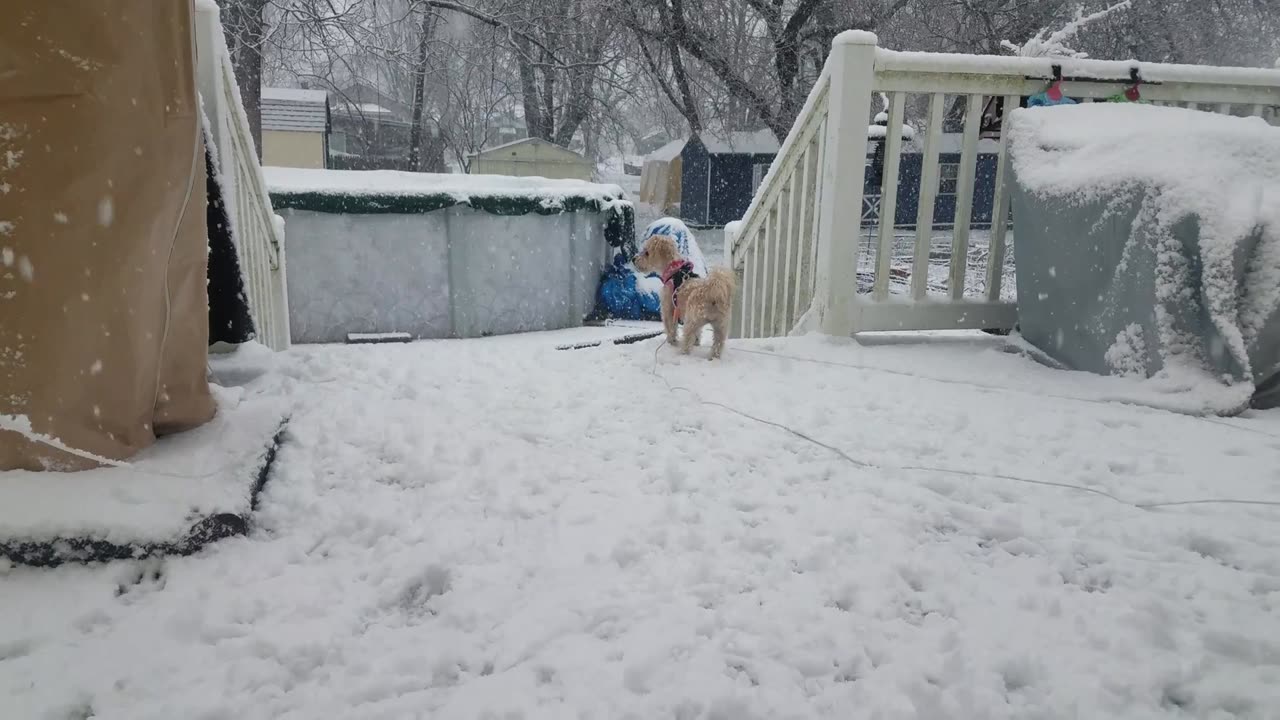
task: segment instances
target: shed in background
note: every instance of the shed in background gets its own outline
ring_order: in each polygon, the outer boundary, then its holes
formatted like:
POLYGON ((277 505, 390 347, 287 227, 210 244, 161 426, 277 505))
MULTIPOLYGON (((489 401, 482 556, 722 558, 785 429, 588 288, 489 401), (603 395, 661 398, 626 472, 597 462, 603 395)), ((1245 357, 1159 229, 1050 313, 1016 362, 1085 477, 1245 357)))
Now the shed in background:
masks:
POLYGON ((525 138, 483 150, 470 156, 469 173, 514 176, 535 176, 553 179, 565 179, 592 180, 595 171, 594 164, 580 154, 538 138, 525 138))
POLYGON ((680 152, 681 161, 680 216, 686 223, 701 227, 720 227, 743 216, 780 147, 779 142, 770 130, 731 132, 690 137, 680 152))
POLYGON ((330 108, 326 91, 291 88, 263 88, 261 92, 262 165, 303 168, 326 168, 329 155, 328 139, 331 126, 330 108))
POLYGON ((662 146, 645 157, 642 167, 639 200, 656 208, 664 215, 678 215, 681 201, 682 175, 682 167, 681 154, 687 142, 687 138, 678 138, 662 146))

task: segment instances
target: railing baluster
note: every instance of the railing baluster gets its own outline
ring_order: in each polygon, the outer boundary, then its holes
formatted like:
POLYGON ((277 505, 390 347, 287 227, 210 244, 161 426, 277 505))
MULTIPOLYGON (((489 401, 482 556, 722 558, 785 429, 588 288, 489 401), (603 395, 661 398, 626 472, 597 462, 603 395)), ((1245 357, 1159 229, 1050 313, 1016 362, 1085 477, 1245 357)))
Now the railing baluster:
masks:
POLYGON ((1227 115, 1231 115, 1232 104, 1224 102, 1218 104, 1216 112, 1220 114, 1227 115))
MULTIPOLYGON (((739 303, 734 309, 732 320, 732 337, 736 339, 745 337, 745 322, 747 310, 747 304, 750 298, 746 284, 746 275, 745 271, 738 278, 739 285, 738 290, 739 303)), ((739 265, 735 262, 731 267, 736 275, 739 265)))
POLYGON ((1001 136, 998 154, 993 203, 991 236, 989 246, 986 282, 986 293, 988 301, 995 302, 1000 300, 1010 207, 1009 177, 1008 176, 1009 116, 1019 103, 1019 96, 1005 96, 1004 101, 1004 111, 1001 123, 1001 136))
POLYGON ((757 238, 754 234, 750 240, 750 245, 744 265, 746 292, 744 296, 743 311, 745 319, 742 337, 747 338, 752 337, 752 330, 754 325, 755 305, 758 294, 758 289, 756 283, 757 238))
POLYGON ((776 281, 776 267, 774 261, 775 252, 777 244, 777 205, 768 207, 765 224, 765 242, 762 249, 763 277, 761 302, 761 326, 760 337, 766 337, 771 325, 771 315, 772 305, 770 301, 773 296, 773 292, 776 281))
POLYGON ((765 214, 764 227, 760 228, 760 233, 755 242, 755 309, 756 309, 754 326, 751 330, 751 337, 764 337, 764 311, 767 310, 769 290, 768 216, 765 214))
POLYGON ((939 159, 942 133, 945 96, 941 93, 934 93, 930 99, 927 131, 922 168, 911 280, 911 297, 917 301, 925 298, 928 286, 929 255, 931 250, 935 208, 940 172, 939 159))
POLYGON ((974 195, 977 153, 983 100, 982 95, 968 95, 961 158, 958 171, 955 218, 954 223, 950 273, 948 289, 952 299, 959 300, 964 297, 972 208, 974 195))
POLYGON ((879 302, 888 298, 891 266, 895 239, 896 209, 902 144, 902 127, 905 93, 897 92, 891 96, 886 131, 884 161, 879 219, 879 233, 873 290, 873 298, 879 302))
POLYGON ((811 291, 807 289, 812 277, 812 266, 808 262, 812 250, 813 200, 814 190, 812 180, 813 164, 817 161, 816 140, 809 143, 802 157, 799 169, 801 188, 796 205, 799 209, 800 218, 797 224, 797 258, 796 281, 793 291, 794 318, 791 322, 792 326, 805 309, 803 304, 810 300, 811 291))
POLYGON ((788 286, 784 288, 784 294, 782 298, 784 323, 781 334, 786 335, 794 325, 798 314, 795 303, 791 301, 795 294, 795 289, 800 283, 800 263, 798 254, 800 249, 800 215, 803 204, 803 190, 800 185, 803 180, 805 156, 803 154, 791 169, 791 179, 788 195, 789 216, 787 225, 784 275, 787 279, 788 286))
MULTIPOLYGON (((775 271, 778 280, 775 284, 773 296, 773 311, 771 327, 771 336, 785 335, 780 325, 787 323, 786 299, 787 295, 787 284, 791 282, 790 271, 791 226, 790 217, 792 211, 794 187, 792 176, 788 178, 778 201, 778 232, 775 271)), ((794 172, 794 168, 788 167, 788 173, 794 172)))
POLYGON ((812 270, 812 275, 808 290, 811 304, 817 292, 817 281, 820 247, 819 236, 823 214, 822 201, 825 184, 825 176, 827 123, 825 120, 817 139, 818 149, 816 166, 814 176, 814 190, 812 198, 813 217, 811 233, 811 249, 810 266, 812 270))
POLYGON ((1261 104, 1253 104, 1251 110, 1251 115, 1255 117, 1264 117, 1264 106, 1261 104))

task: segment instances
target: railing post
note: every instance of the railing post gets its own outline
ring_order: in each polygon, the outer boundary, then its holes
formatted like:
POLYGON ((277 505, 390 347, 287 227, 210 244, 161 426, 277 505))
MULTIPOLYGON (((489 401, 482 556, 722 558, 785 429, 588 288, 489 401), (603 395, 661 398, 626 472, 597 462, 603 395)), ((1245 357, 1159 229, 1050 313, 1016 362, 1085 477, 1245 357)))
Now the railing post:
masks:
POLYGON ((733 221, 726 224, 724 230, 724 259, 728 264, 728 268, 735 273, 736 287, 732 300, 731 309, 730 337, 734 339, 745 337, 745 274, 739 267, 739 254, 736 248, 741 227, 741 221, 733 221))
POLYGON ((825 334, 847 336, 853 333, 852 306, 856 293, 857 237, 861 222, 866 158, 867 128, 869 123, 878 38, 870 32, 852 30, 838 34, 834 40, 830 59, 831 79, 820 203, 817 264, 815 275, 814 311, 808 314, 809 321, 825 334))

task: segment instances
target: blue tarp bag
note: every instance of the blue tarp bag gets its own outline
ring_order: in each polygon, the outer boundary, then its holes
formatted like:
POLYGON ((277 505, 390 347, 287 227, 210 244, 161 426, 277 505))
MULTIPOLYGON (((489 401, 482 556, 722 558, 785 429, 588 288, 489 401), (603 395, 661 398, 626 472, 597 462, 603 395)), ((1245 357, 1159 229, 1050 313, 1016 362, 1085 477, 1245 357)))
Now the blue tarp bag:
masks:
POLYGON ((629 264, 629 261, 623 253, 617 253, 614 257, 610 268, 606 270, 599 289, 597 314, 609 318, 627 320, 660 320, 660 299, 658 293, 645 291, 639 288, 637 282, 639 276, 629 264))

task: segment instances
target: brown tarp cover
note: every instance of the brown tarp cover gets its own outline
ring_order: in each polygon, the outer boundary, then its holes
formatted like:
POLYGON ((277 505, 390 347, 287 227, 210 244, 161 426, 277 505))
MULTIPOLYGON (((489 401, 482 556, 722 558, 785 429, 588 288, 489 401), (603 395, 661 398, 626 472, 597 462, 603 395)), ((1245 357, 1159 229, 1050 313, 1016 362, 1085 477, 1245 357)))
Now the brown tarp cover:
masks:
MULTIPOLYGON (((208 339, 206 264, 205 165, 195 84, 191 4, 148 0, 5 0, 0 32, 0 415, 27 417, 35 432, 97 456, 123 460, 152 443, 156 436, 192 428, 210 420, 215 410, 206 379, 208 339)), ((77 470, 97 466, 96 462, 31 441, 14 430, 0 430, 0 468, 77 470)))

